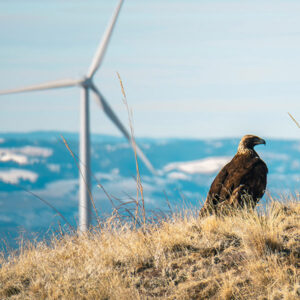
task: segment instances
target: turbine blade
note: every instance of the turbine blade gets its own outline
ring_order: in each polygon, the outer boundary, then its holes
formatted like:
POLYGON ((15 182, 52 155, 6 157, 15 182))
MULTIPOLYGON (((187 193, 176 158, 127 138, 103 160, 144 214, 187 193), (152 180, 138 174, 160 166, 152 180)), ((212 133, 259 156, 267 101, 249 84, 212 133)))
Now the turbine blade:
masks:
POLYGON ((89 70, 87 76, 88 78, 92 78, 98 69, 101 63, 105 53, 114 27, 120 10, 124 0, 120 0, 118 5, 113 14, 110 22, 107 27, 100 43, 96 52, 89 70))
POLYGON ((35 91, 51 89, 57 88, 70 87, 78 85, 82 82, 82 80, 64 79, 65 80, 61 80, 44 83, 30 86, 20 88, 5 90, 0 91, 0 95, 11 94, 20 93, 24 92, 35 91))
POLYGON ((102 108, 106 114, 110 119, 122 133, 129 142, 148 169, 152 174, 156 174, 156 172, 154 168, 146 156, 136 143, 133 143, 133 141, 130 135, 124 126, 116 115, 108 104, 107 102, 98 89, 93 85, 91 88, 95 95, 97 100, 102 108))

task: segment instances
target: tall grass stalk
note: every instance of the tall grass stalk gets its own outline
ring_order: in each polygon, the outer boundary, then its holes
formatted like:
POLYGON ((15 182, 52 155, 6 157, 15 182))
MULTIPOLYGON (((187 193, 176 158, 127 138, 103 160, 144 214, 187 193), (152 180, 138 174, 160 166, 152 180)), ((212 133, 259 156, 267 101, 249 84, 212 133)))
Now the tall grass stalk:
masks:
POLYGON ((138 218, 139 210, 139 193, 141 197, 142 209, 143 226, 145 227, 146 225, 146 218, 145 203, 144 198, 143 187, 141 182, 141 178, 140 174, 136 148, 136 142, 134 137, 133 116, 132 110, 129 107, 124 87, 120 74, 117 71, 117 74, 119 81, 123 98, 123 102, 125 105, 127 111, 130 130, 131 135, 130 135, 132 147, 133 147, 135 159, 136 167, 136 180, 137 188, 136 203, 136 207, 135 220, 139 219, 138 218))

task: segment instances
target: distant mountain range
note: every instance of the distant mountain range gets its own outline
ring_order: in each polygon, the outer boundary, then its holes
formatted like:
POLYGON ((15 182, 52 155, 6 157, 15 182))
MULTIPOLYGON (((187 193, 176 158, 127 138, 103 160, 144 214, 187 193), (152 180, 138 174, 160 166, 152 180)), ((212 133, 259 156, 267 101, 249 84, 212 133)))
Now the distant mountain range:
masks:
MULTIPOLYGON (((44 132, 33 132, 31 133, 0 133, 0 236, 11 241, 19 234, 19 230, 30 232, 45 232, 48 228, 56 226, 61 220, 57 214, 36 197, 32 193, 47 201, 62 213, 72 225, 76 225, 77 221, 78 191, 78 170, 75 162, 61 139, 62 134, 74 153, 78 153, 78 135, 74 133, 44 132)), ((158 139, 142 138, 137 141, 160 175, 152 176, 140 161, 139 164, 145 197, 146 209, 150 211, 156 209, 164 210, 168 208, 167 201, 173 208, 188 205, 199 207, 204 200, 213 178, 224 164, 229 161, 236 151, 239 138, 210 140, 182 139, 158 139)), ((101 183, 113 199, 118 199, 125 202, 136 196, 136 184, 134 179, 136 175, 136 169, 133 151, 124 138, 104 135, 92 135, 92 156, 93 192, 96 205, 102 215, 110 213, 112 208, 110 201, 101 189, 97 187, 97 183, 101 183)), ((297 198, 300 179, 300 140, 276 140, 266 138, 267 146, 257 146, 257 151, 267 164, 269 169, 268 184, 267 188, 271 195, 284 197, 292 192, 297 198)))

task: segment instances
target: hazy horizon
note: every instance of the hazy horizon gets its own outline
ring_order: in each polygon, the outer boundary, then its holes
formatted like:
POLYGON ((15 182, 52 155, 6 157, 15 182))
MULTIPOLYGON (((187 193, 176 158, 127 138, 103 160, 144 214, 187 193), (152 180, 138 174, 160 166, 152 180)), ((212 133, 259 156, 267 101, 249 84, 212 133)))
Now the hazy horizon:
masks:
MULTIPOLYGON (((196 137, 190 136, 192 137, 176 136, 157 136, 159 137, 142 135, 140 136, 133 136, 137 139, 150 139, 157 140, 164 139, 177 140, 175 139, 182 140, 216 140, 239 139, 244 135, 238 136, 222 136, 204 137, 198 136, 200 137, 196 137)), ((0 131, 0 135, 8 135, 21 134, 19 135, 26 134, 45 133, 57 133, 57 136, 60 137, 60 134, 64 134, 79 135, 79 131, 71 131, 65 130, 61 131, 57 130, 29 130, 27 131, 0 131)), ((120 134, 117 133, 115 134, 96 132, 90 132, 91 136, 104 136, 123 139, 127 142, 127 139, 120 134)), ((296 137, 280 137, 264 136, 265 139, 280 140, 300 140, 296 137)), ((250 132, 249 132, 245 134, 255 134, 250 132)))

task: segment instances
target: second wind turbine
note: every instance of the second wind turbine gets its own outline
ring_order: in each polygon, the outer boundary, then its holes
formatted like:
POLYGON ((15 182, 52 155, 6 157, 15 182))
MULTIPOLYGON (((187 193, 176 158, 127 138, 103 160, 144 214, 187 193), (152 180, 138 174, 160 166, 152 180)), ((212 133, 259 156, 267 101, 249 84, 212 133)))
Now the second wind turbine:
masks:
MULTIPOLYGON (((108 103, 93 82, 93 78, 96 72, 99 68, 103 59, 108 44, 123 2, 123 0, 120 0, 114 12, 96 52, 91 65, 86 75, 80 79, 67 79, 51 82, 15 89, 0 91, 0 95, 12 94, 26 92, 52 89, 79 86, 81 90, 80 121, 80 163, 79 186, 79 230, 84 231, 88 230, 91 220, 91 210, 90 197, 89 193, 91 184, 90 181, 90 144, 89 111, 89 92, 92 91, 97 101, 105 113, 121 132, 129 142, 133 145, 131 137, 126 129, 109 105, 108 103)), ((136 152, 151 172, 156 173, 152 165, 140 148, 134 144, 136 152)))

